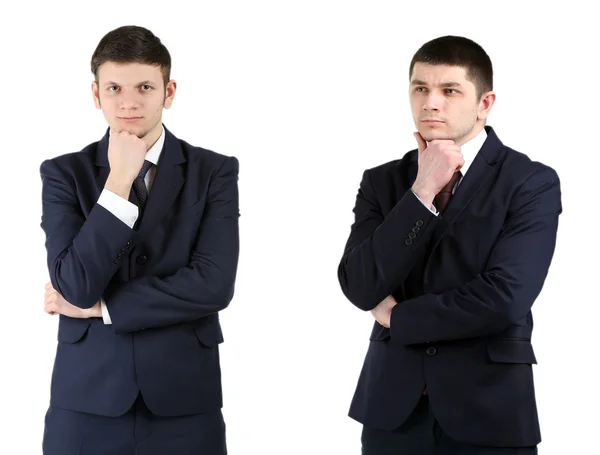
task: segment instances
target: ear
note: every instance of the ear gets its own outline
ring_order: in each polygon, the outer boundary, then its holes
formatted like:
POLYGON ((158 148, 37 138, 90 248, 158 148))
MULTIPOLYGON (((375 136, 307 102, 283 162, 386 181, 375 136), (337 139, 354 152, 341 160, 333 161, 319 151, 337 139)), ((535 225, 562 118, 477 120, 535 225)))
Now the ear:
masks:
POLYGON ((97 82, 93 80, 92 85, 92 93, 94 100, 95 105, 97 109, 101 109, 101 102, 99 96, 99 87, 97 82))
POLYGON ((164 105, 163 103, 164 108, 169 109, 172 105, 176 90, 177 86, 176 81, 174 80, 170 80, 167 84, 165 88, 165 96, 164 105))
POLYGON ((496 95, 492 90, 483 94, 480 101, 478 111, 478 120, 486 120, 494 104, 496 99, 496 95))

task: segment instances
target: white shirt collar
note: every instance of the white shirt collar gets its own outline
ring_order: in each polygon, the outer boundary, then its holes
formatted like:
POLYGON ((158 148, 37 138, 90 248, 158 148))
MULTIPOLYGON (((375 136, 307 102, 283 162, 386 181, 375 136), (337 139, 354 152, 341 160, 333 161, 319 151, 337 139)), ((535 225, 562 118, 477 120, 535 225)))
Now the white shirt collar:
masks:
POLYGON ((463 155, 464 163, 463 167, 461 168, 461 172, 463 177, 465 176, 469 168, 473 162, 477 154, 483 145, 487 137, 487 133, 484 127, 476 136, 461 146, 461 151, 463 155))
POLYGON ((162 127, 162 131, 160 136, 154 144, 148 151, 146 154, 145 160, 149 161, 155 165, 157 165, 162 151, 165 139, 165 130, 163 125, 162 127))

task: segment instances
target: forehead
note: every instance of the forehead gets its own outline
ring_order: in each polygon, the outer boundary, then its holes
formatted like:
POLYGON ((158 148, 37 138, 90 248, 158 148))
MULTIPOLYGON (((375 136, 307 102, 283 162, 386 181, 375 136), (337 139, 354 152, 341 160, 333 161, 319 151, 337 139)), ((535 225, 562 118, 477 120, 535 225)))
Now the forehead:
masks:
POLYGON ((418 62, 414 65, 411 78, 411 82, 418 81, 424 82, 428 85, 436 85, 452 83, 457 83, 461 85, 465 85, 470 84, 474 86, 471 82, 467 80, 466 68, 460 66, 440 65, 435 65, 418 62))
POLYGON ((162 75, 160 66, 141 63, 117 63, 108 61, 102 64, 98 69, 98 81, 101 83, 108 81, 115 82, 124 85, 133 85, 143 81, 153 81, 158 84, 162 79, 162 75))

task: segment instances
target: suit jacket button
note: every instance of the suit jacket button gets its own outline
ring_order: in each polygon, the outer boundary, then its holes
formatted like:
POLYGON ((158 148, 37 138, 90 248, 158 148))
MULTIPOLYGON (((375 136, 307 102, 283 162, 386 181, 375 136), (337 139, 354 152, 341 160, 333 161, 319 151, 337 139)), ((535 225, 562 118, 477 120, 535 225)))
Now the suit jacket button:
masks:
POLYGON ((432 346, 431 346, 426 349, 426 354, 430 356, 432 356, 436 354, 437 352, 436 348, 432 346))
POLYGON ((411 231, 408 235, 410 239, 412 239, 416 238, 416 234, 412 232, 411 231))
POLYGON ((145 255, 141 255, 136 258, 136 263, 142 265, 140 264, 144 264, 146 262, 147 258, 145 255))
POLYGON ((415 222, 416 226, 421 227, 423 225, 423 221, 421 220, 419 220, 415 222))
POLYGON ((407 245, 411 245, 413 242, 413 240, 409 238, 405 240, 405 244, 407 245))

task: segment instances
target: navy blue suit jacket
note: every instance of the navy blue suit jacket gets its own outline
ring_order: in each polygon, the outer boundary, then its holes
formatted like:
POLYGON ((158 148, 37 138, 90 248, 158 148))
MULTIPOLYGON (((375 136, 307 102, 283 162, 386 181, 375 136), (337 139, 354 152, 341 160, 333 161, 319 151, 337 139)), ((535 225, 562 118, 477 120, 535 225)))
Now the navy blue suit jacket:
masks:
MULTIPOLYGON (((219 409, 222 405, 221 382, 218 344, 224 341, 217 313, 228 306, 233 297, 239 250, 238 221, 238 159, 193 146, 177 138, 165 128, 165 141, 145 210, 137 226, 131 229, 97 202, 110 170, 107 154, 109 134, 79 151, 44 161, 41 166, 43 210, 41 226, 46 234, 47 262, 52 285, 68 301, 81 308, 89 308, 104 297, 113 325, 105 325, 101 318, 77 319, 60 316, 57 349, 51 384, 51 404, 62 408, 109 416, 121 415, 129 409, 140 391, 149 409, 156 414, 166 416, 191 414, 219 409)), ((132 190, 130 200, 137 203, 132 190)))
POLYGON ((346 297, 361 310, 368 311, 391 294, 399 303, 393 308, 389 330, 375 321, 370 337, 370 343, 350 410, 351 417, 373 428, 391 430, 401 425, 408 417, 427 385, 432 410, 446 434, 459 441, 490 446, 527 446, 537 444, 541 439, 536 406, 532 368, 536 361, 531 342, 533 324, 531 308, 542 288, 554 253, 559 214, 562 210, 559 178, 554 170, 504 145, 490 126, 486 126, 487 138, 442 216, 436 217, 409 191, 417 175, 417 151, 413 150, 400 159, 365 171, 354 207, 355 219, 338 270, 339 282, 346 297))

